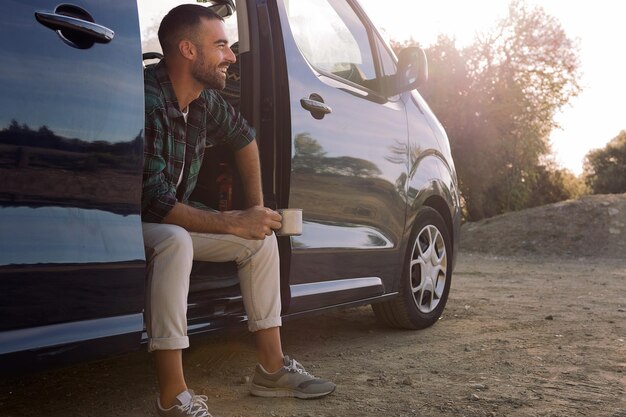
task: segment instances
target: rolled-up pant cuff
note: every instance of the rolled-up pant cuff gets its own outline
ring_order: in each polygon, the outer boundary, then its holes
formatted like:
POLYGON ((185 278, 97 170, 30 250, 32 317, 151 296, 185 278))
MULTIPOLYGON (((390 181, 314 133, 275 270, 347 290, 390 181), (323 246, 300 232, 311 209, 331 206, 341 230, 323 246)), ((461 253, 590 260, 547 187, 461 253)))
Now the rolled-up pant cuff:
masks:
POLYGON ((269 318, 257 321, 248 320, 248 328, 250 332, 254 332, 271 328, 278 327, 282 326, 282 321, 280 317, 274 318, 269 318))
POLYGON ((148 345, 148 351, 151 352, 157 350, 180 350, 185 349, 189 347, 189 339, 186 335, 185 337, 163 338, 149 338, 148 345))

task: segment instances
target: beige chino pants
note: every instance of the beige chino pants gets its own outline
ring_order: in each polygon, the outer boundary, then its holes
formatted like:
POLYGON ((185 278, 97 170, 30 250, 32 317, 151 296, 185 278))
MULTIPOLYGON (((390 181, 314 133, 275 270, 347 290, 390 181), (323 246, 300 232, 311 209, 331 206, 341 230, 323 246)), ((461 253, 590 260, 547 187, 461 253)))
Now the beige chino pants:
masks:
POLYGON ((147 262, 146 305, 145 311, 146 323, 149 339, 148 351, 185 349, 190 345, 187 333, 187 300, 189 289, 189 279, 193 260, 220 262, 235 261, 237 265, 241 291, 245 309, 248 316, 248 327, 251 332, 281 326, 281 316, 279 258, 276 238, 273 234, 262 240, 247 240, 233 235, 196 233, 190 232, 179 226, 166 224, 142 223, 147 262))

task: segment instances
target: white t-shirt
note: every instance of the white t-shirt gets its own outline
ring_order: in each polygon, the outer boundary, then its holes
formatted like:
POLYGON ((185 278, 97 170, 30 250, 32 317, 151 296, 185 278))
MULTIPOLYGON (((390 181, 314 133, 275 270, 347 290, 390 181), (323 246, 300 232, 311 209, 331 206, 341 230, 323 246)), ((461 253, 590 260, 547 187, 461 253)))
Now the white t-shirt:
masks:
MULTIPOLYGON (((185 145, 183 156, 183 165, 181 168, 181 172, 177 183, 177 187, 180 186, 180 185, 182 181, 185 163, 186 146, 185 145)), ((181 110, 182 113, 185 120, 185 124, 187 121, 189 110, 188 105, 185 109, 181 110)))

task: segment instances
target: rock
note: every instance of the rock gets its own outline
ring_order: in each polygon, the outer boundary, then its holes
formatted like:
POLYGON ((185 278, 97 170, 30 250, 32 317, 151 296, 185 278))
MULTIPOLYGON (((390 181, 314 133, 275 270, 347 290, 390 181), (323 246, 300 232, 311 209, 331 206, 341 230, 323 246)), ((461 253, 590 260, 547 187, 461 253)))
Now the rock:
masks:
POLYGON ((554 317, 551 315, 549 315, 545 317, 545 320, 554 320, 554 317))
POLYGON ((250 377, 248 376, 243 376, 242 378, 241 376, 239 383, 243 385, 249 384, 250 382, 250 377))
POLYGON ((471 395, 470 393, 469 399, 472 401, 476 401, 480 400, 480 397, 477 395, 473 393, 471 395))
POLYGON ((478 390, 487 390, 488 388, 488 386, 484 384, 476 384, 472 385, 472 388, 478 390))
POLYGON ((617 228, 611 228, 613 227, 609 228, 609 233, 612 234, 616 235, 621 234, 621 230, 617 228))
POLYGON ((407 377, 403 379, 402 382, 403 385, 412 386, 414 385, 413 380, 409 377, 407 377))
POLYGON ((610 208, 609 207, 608 212, 610 216, 614 216, 618 214, 619 214, 619 210, 615 208, 610 208))
POLYGON ((465 346, 464 349, 465 352, 471 352, 471 348, 469 346, 465 346))

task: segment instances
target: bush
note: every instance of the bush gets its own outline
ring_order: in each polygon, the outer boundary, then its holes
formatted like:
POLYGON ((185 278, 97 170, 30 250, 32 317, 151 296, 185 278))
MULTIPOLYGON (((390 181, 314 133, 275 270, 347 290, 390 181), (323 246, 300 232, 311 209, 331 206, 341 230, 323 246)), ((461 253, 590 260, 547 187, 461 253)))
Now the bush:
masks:
POLYGON ((626 131, 621 131, 619 135, 613 139, 603 148, 590 151, 585 157, 584 172, 585 181, 593 194, 599 194, 622 193, 626 192, 626 131))

